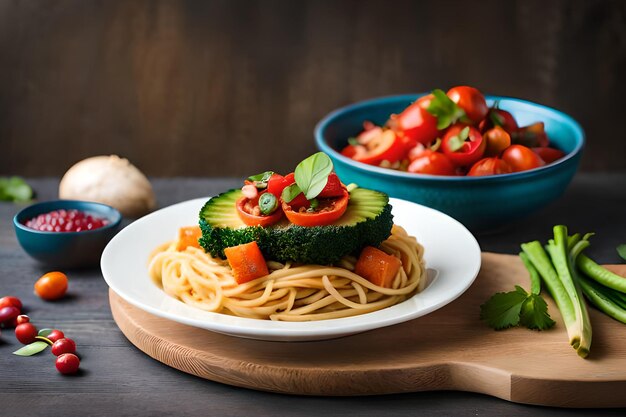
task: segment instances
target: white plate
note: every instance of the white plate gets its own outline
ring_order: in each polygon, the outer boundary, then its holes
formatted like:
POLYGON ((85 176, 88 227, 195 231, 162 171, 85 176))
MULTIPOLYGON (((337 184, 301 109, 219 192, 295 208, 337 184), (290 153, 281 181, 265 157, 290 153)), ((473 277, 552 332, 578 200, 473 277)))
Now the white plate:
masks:
POLYGON ((197 223, 199 210, 207 199, 195 199, 159 210, 136 221, 125 228, 112 239, 104 250, 101 261, 102 273, 108 285, 127 302, 151 314, 188 325, 238 337, 276 341, 298 341, 330 339, 392 325, 420 317, 446 305, 458 297, 469 288, 477 275, 481 264, 480 248, 475 238, 462 224, 440 212, 414 203, 392 198, 394 222, 402 226, 425 247, 425 259, 432 281, 422 292, 397 305, 359 316, 311 322, 279 322, 235 317, 230 315, 208 312, 189 306, 166 294, 150 280, 147 270, 148 256, 157 245, 175 238, 179 227, 197 223))

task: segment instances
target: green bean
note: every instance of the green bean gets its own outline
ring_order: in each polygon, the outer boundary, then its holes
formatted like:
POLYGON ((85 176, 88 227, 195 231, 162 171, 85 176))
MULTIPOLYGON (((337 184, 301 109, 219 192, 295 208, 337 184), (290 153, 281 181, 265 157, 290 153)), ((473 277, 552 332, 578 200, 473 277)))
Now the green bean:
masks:
POLYGON ((583 278, 581 278, 579 282, 583 292, 589 301, 604 313, 617 320, 623 323, 626 323, 626 311, 617 304, 615 302, 611 297, 607 296, 606 291, 614 291, 602 286, 593 281, 583 278))
POLYGON ((519 252, 519 256, 528 271, 530 276, 531 288, 531 293, 534 294, 539 295, 541 291, 541 280, 538 272, 527 255, 523 252, 519 252))
POLYGON ((620 276, 610 271, 599 265, 582 253, 577 259, 577 266, 586 276, 605 286, 626 294, 626 278, 620 276))

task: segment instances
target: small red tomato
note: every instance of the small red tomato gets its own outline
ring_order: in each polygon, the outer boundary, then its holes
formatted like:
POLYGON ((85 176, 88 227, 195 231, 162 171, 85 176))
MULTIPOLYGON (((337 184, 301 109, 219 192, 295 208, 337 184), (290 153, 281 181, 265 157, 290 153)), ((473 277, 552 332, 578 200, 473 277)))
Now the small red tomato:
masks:
POLYGON ((405 149, 410 149, 419 143, 426 145, 438 137, 437 118, 428 112, 427 110, 434 96, 431 94, 420 98, 414 103, 409 106, 397 116, 391 116, 390 124, 399 135, 402 143, 405 149))
POLYGON ((80 364, 80 359, 74 354, 70 353, 66 353, 59 356, 56 360, 55 364, 58 371, 62 374, 73 374, 77 372, 79 368, 80 364))
POLYGON ((558 149, 547 147, 534 147, 536 148, 531 148, 533 152, 539 156, 547 165, 565 156, 564 152, 558 149))
POLYGON ((461 108, 465 111, 466 116, 474 123, 478 123, 484 119, 488 112, 488 107, 485 99, 482 93, 478 89, 467 86, 458 86, 452 88, 447 92, 447 96, 461 108))
POLYGON ((3 324, 6 328, 7 326, 14 327, 15 323, 16 317, 20 315, 20 310, 13 306, 8 306, 0 308, 0 324, 3 324))
POLYGON ((482 159, 474 164, 466 176, 483 176, 490 175, 507 174, 512 172, 512 168, 504 161, 497 157, 491 157, 482 159))
POLYGON ((19 315, 16 319, 16 324, 18 325, 30 322, 30 320, 29 316, 25 315, 19 315))
POLYGON ((36 295, 45 300, 55 300, 64 296, 68 287, 68 280, 66 274, 56 271, 54 272, 50 272, 44 275, 35 283, 34 288, 36 295))
POLYGON ((497 126, 486 131, 483 136, 486 142, 485 156, 494 156, 498 155, 507 148, 511 145, 511 138, 509 134, 506 130, 499 126, 497 126))
POLYGON ((466 167, 470 166, 482 158, 486 147, 486 143, 479 131, 475 128, 471 126, 465 126, 458 124, 449 128, 446 132, 442 140, 441 147, 442 150, 454 165, 459 166, 466 167))
POLYGON ((60 339, 62 339, 65 337, 63 332, 55 329, 47 336, 48 339, 54 343, 55 342, 60 339))
POLYGON ((325 186, 318 196, 318 198, 328 198, 339 197, 343 195, 344 188, 338 176, 333 172, 328 176, 326 187, 325 186))
POLYGON ((452 176, 456 174, 455 168, 454 166, 447 156, 441 153, 428 150, 424 150, 418 157, 414 159, 408 167, 408 172, 415 173, 437 175, 447 175, 452 176))
POLYGON ((37 330, 35 326, 31 323, 24 323, 18 325, 15 329, 15 335, 18 340, 23 344, 29 344, 35 341, 35 337, 37 336, 37 330))
POLYGON ((503 128, 506 132, 510 134, 518 129, 518 125, 515 119, 510 112, 501 109, 495 108, 491 108, 488 114, 485 119, 480 122, 479 127, 480 132, 484 132, 497 126, 503 128))
POLYGON ((545 165, 544 161, 540 157, 527 147, 520 145, 512 145, 504 151, 501 158, 512 168, 514 172, 518 172, 533 169, 545 165))
POLYGON ((54 355, 57 356, 67 353, 76 353, 76 346, 75 342, 71 339, 67 338, 63 338, 59 339, 53 343, 51 350, 54 355))
POLYGON ((549 140, 545 130, 544 122, 537 122, 527 126, 519 128, 511 133, 511 137, 512 143, 522 145, 530 148, 535 147, 547 147, 549 144, 549 140))
POLYGON ((19 298, 12 296, 6 296, 1 298, 0 299, 0 308, 6 307, 8 306, 12 306, 16 308, 20 311, 22 310, 23 306, 21 301, 19 298))

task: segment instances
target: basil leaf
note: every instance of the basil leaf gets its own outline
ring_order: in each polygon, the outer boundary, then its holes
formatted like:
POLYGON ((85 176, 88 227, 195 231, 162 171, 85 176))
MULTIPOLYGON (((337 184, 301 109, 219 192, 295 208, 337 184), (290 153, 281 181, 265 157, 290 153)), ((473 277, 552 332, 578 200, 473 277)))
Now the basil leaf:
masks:
POLYGON ((26 202, 31 200, 33 195, 32 189, 21 177, 12 177, 10 178, 0 178, 0 200, 19 202, 26 202))
POLYGON ((248 177, 247 180, 253 182, 256 188, 261 189, 263 189, 267 187, 268 183, 269 180, 274 173, 273 171, 268 171, 248 177))
POLYGON ((616 249, 620 257, 625 261, 626 261, 626 244, 620 244, 616 249))
POLYGON ((465 142, 459 135, 455 135, 450 138, 448 142, 448 149, 453 152, 455 152, 459 150, 464 146, 465 142))
POLYGON ((332 162, 328 156, 322 152, 318 152, 305 159, 299 163, 294 172, 296 182, 309 201, 318 196, 327 184, 329 174, 332 172, 333 166, 332 162))
POLYGON ((46 328, 39 330, 38 335, 39 336, 45 337, 49 336, 54 329, 46 328))
POLYGON ((19 349, 12 353, 18 356, 31 356, 36 354, 44 350, 48 347, 48 344, 42 341, 36 341, 19 349))
POLYGON ((464 111, 453 101, 449 98, 443 90, 436 89, 432 91, 434 97, 426 110, 434 116, 437 117, 437 128, 441 130, 446 128, 460 119, 462 119, 467 116, 464 111))
POLYGON ((281 195, 281 198, 287 203, 291 202, 294 199, 302 192, 296 183, 294 183, 284 188, 281 195))

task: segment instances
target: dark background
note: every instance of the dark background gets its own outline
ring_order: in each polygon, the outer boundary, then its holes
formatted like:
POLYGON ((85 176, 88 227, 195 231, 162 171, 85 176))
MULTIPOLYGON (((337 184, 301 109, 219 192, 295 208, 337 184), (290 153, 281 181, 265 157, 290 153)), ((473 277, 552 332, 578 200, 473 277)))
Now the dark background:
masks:
POLYGON ((556 107, 574 116, 587 131, 588 143, 581 168, 586 171, 626 171, 626 136, 623 122, 626 110, 626 2, 622 1, 376 1, 83 1, 0 1, 0 174, 61 175, 75 161, 93 155, 115 153, 127 157, 150 176, 222 176, 243 175, 271 168, 284 172, 315 149, 311 132, 316 122, 331 109, 373 96, 422 91, 459 84, 472 84, 487 93, 520 97, 556 107))

